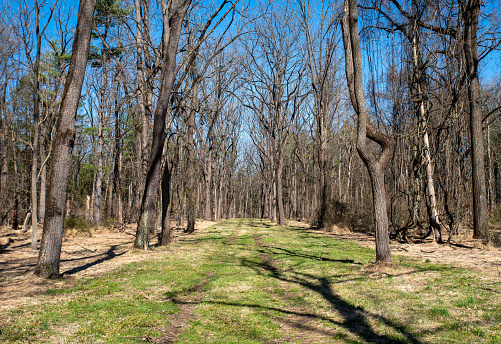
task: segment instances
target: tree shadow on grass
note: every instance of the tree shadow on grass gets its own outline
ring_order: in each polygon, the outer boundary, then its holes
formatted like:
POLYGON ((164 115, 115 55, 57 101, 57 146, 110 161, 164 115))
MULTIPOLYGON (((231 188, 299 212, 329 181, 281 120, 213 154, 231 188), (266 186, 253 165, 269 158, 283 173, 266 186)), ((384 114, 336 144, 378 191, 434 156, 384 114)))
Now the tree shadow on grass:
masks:
POLYGON ((119 250, 120 245, 113 245, 104 253, 90 257, 85 257, 74 259, 68 259, 61 261, 63 262, 79 260, 82 259, 99 258, 83 265, 75 267, 69 270, 65 271, 62 275, 71 275, 88 269, 94 266, 122 255, 126 253, 129 249, 119 253, 116 252, 119 250))
MULTIPOLYGON (((266 248, 266 251, 274 254, 281 255, 311 259, 319 261, 337 262, 342 263, 359 265, 363 264, 352 259, 335 259, 324 257, 320 255, 314 255, 283 248, 279 247, 262 246, 266 248)), ((262 253, 265 253, 265 250, 257 250, 262 253)))
MULTIPOLYGON (((241 264, 252 269, 261 275, 267 275, 283 282, 296 284, 315 292, 322 296, 337 312, 344 319, 340 323, 329 318, 308 313, 299 313, 296 315, 306 316, 326 321, 340 326, 369 343, 390 343, 401 344, 405 343, 420 344, 421 342, 411 333, 406 330, 405 327, 381 315, 370 312, 361 307, 353 305, 343 299, 335 293, 328 278, 306 273, 299 272, 289 269, 282 271, 274 265, 272 260, 264 259, 261 261, 246 259, 241 259, 241 264), (368 321, 370 319, 376 320, 399 332, 406 339, 402 340, 380 334, 375 332, 368 321)), ((269 309, 285 313, 290 313, 280 309, 270 308, 269 309)), ((264 306, 254 305, 240 305, 243 306, 252 306, 264 308, 269 308, 264 306)))

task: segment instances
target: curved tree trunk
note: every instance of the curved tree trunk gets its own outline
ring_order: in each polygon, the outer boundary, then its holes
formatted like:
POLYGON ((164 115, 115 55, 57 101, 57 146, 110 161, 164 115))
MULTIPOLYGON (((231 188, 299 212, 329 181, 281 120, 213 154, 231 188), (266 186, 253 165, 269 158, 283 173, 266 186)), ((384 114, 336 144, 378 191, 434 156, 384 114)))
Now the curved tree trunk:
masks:
POLYGON ((346 74, 351 102, 357 114, 357 150, 368 170, 371 180, 373 196, 373 206, 376 234, 376 263, 392 263, 392 258, 389 243, 385 188, 384 183, 384 173, 393 155, 395 144, 394 139, 376 130, 368 121, 368 116, 363 89, 363 81, 361 53, 358 29, 358 12, 356 0, 345 0, 342 22, 344 48, 345 52, 346 74), (367 138, 377 143, 382 149, 381 155, 377 159, 366 144, 367 138))

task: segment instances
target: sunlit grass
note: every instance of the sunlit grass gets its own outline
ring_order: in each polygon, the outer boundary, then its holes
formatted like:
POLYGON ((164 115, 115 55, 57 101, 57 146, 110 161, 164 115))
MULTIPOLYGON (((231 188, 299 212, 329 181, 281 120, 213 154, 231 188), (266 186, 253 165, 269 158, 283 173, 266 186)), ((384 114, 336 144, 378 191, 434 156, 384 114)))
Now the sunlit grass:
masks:
POLYGON ((375 270, 370 268, 375 255, 373 250, 310 231, 300 226, 278 227, 267 221, 252 219, 236 219, 219 223, 191 236, 186 236, 164 251, 164 258, 126 265, 105 277, 82 281, 75 288, 51 290, 39 298, 36 305, 23 307, 0 316, 2 342, 130 343, 139 342, 162 336, 173 320, 181 314, 188 315, 176 340, 180 343, 268 343, 272 342, 301 343, 501 343, 501 309, 498 294, 481 287, 488 282, 491 289, 501 289, 498 281, 472 271, 417 261, 402 257, 393 257, 398 267, 392 270, 375 270), (189 306, 190 312, 183 312, 189 306))

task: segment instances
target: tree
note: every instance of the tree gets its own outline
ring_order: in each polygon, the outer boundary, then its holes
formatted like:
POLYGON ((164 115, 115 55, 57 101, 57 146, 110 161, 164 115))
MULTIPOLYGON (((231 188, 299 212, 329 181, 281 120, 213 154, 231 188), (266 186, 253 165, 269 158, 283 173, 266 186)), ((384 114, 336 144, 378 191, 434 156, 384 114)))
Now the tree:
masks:
POLYGON ((416 105, 416 116, 418 124, 417 131, 421 137, 422 143, 420 149, 420 157, 415 160, 421 160, 424 167, 426 178, 426 183, 425 192, 429 223, 434 235, 435 242, 442 243, 441 230, 441 222, 438 214, 437 203, 434 181, 434 170, 431 155, 432 150, 430 145, 429 132, 430 128, 429 113, 432 107, 429 98, 428 90, 429 78, 427 71, 433 60, 432 56, 441 53, 440 51, 433 51, 423 59, 422 35, 422 29, 418 23, 424 17, 427 12, 429 3, 422 5, 413 0, 411 3, 411 11, 406 13, 403 23, 395 19, 381 8, 379 2, 373 6, 390 24, 390 28, 382 28, 389 33, 393 30, 397 30, 401 32, 410 46, 410 57, 412 69, 412 83, 411 88, 413 93, 411 96, 416 105))
POLYGON ((37 196, 39 149, 40 121, 40 81, 39 81, 42 38, 49 24, 58 1, 54 2, 45 24, 41 29, 41 8, 45 5, 45 1, 40 4, 38 0, 35 0, 34 6, 35 46, 34 62, 31 55, 30 35, 30 17, 28 6, 24 6, 20 26, 22 38, 25 48, 26 57, 29 62, 33 75, 32 87, 33 107, 33 132, 31 182, 31 208, 32 230, 32 240, 31 249, 37 250, 38 208, 38 196, 37 196))
MULTIPOLYGON (((178 64, 177 57, 179 41, 184 20, 192 1, 188 0, 179 0, 166 3, 162 2, 163 14, 163 36, 162 47, 163 51, 162 70, 160 78, 160 91, 154 117, 152 142, 140 212, 140 216, 136 233, 135 247, 149 249, 149 233, 154 230, 157 216, 158 195, 163 173, 162 168, 162 153, 172 119, 171 114, 172 101, 171 96, 176 93, 188 74, 199 52, 200 47, 230 13, 234 13, 237 2, 231 3, 225 0, 220 5, 210 16, 198 30, 199 34, 196 43, 186 45, 187 52, 178 64), (176 79, 178 72, 182 75, 176 79)), ((221 48, 215 50, 211 57, 212 58, 220 52, 221 48)), ((204 70, 208 64, 207 62, 205 67, 200 70, 204 70)))
POLYGON ((56 130, 53 146, 53 154, 51 159, 46 212, 46 218, 43 228, 41 246, 34 274, 46 278, 56 278, 60 276, 59 270, 64 218, 66 202, 70 161, 75 139, 75 116, 77 111, 90 48, 90 41, 96 0, 82 0, 79 6, 77 26, 73 44, 72 55, 63 93, 62 100, 57 121, 56 130))
POLYGON ((395 144, 394 139, 373 127, 369 122, 363 87, 362 63, 358 29, 358 12, 356 0, 345 0, 342 20, 343 38, 346 68, 346 77, 349 89, 350 98, 358 118, 357 123, 357 150, 368 170, 371 181, 373 196, 373 210, 376 233, 376 263, 392 263, 389 241, 388 222, 384 177, 385 171, 393 155, 395 144), (378 144, 382 151, 380 156, 376 157, 371 151, 366 142, 367 138, 378 144))
MULTIPOLYGON (((245 106, 249 108, 256 119, 254 123, 262 129, 261 133, 265 133, 264 138, 265 142, 259 139, 261 147, 262 154, 267 155, 271 165, 268 183, 270 198, 274 200, 277 217, 277 223, 281 226, 286 225, 283 197, 283 183, 282 176, 284 160, 284 150, 294 119, 305 96, 301 94, 304 69, 296 47, 299 31, 287 7, 275 11, 267 17, 263 17, 263 21, 255 24, 255 37, 245 48, 249 57, 249 61, 246 67, 247 73, 245 106)), ((274 210, 269 213, 273 217, 274 210)))
POLYGON ((150 229, 154 227, 156 219, 158 196, 162 175, 161 167, 162 153, 168 129, 166 125, 167 116, 170 112, 169 108, 172 88, 175 80, 176 59, 183 20, 191 3, 191 0, 173 0, 167 5, 162 2, 163 10, 163 46, 164 50, 160 83, 160 93, 157 102, 157 106, 155 111, 153 129, 153 138, 141 206, 140 214, 134 246, 138 248, 149 249, 149 235, 150 229))
POLYGON ((468 97, 470 121, 470 128, 472 159, 473 218, 474 237, 486 240, 488 240, 487 227, 487 220, 488 214, 484 154, 484 142, 483 138, 481 93, 478 68, 479 64, 478 41, 477 33, 478 31, 481 1, 479 0, 459 0, 461 18, 464 25, 462 41, 463 45, 463 52, 466 65, 466 74, 468 81, 468 97))
POLYGON ((335 62, 336 52, 338 48, 336 43, 337 27, 333 8, 329 9, 327 3, 322 0, 320 8, 315 8, 313 2, 299 0, 300 10, 300 23, 305 36, 306 46, 304 59, 310 75, 314 102, 313 109, 315 128, 316 161, 319 169, 320 199, 320 205, 318 209, 318 215, 314 221, 314 226, 320 228, 324 226, 328 194, 328 172, 327 147, 331 118, 336 111, 340 100, 339 88, 336 78, 336 72, 337 66, 335 62), (314 19, 318 19, 318 26, 315 30, 312 26, 314 19), (320 10, 321 18, 315 18, 315 10, 320 10))

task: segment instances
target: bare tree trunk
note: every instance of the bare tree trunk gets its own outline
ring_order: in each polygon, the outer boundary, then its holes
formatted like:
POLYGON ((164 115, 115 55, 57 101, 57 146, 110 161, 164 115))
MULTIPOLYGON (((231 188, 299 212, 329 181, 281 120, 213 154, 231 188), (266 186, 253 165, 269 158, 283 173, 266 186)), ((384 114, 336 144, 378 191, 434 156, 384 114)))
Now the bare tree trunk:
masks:
POLYGON ((392 259, 390 250, 384 178, 384 173, 393 155, 395 142, 392 138, 378 131, 369 123, 363 87, 362 63, 358 29, 358 12, 356 0, 345 0, 342 22, 344 48, 345 52, 346 74, 352 104, 357 114, 358 119, 357 128, 357 150, 369 173, 371 180, 373 196, 373 206, 376 234, 376 263, 391 263, 392 259), (380 157, 376 158, 369 148, 366 143, 367 138, 377 143, 383 149, 380 157))
POLYGON ((121 117, 120 115, 121 111, 118 99, 120 85, 116 80, 115 85, 116 87, 115 91, 114 110, 115 129, 114 138, 115 142, 113 152, 114 161, 113 172, 110 177, 110 191, 108 199, 109 204, 108 209, 110 216, 120 218, 119 214, 120 210, 121 194, 120 184, 121 178, 121 135, 121 117), (118 205, 114 202, 118 201, 118 205))
POLYGON ((162 180, 162 229, 160 243, 163 246, 169 245, 171 241, 171 228, 170 223, 171 201, 170 197, 171 179, 171 170, 168 165, 168 161, 165 161, 165 165, 162 180))
MULTIPOLYGON (((187 138, 186 142, 187 152, 187 185, 185 189, 186 197, 187 224, 185 232, 190 234, 195 231, 195 197, 194 193, 196 192, 195 187, 195 168, 196 168, 194 159, 193 155, 194 143, 194 136, 195 115, 194 111, 190 110, 188 111, 187 128, 187 138)), ((196 94, 196 86, 194 89, 193 96, 197 95, 196 94)))
POLYGON ((41 246, 35 270, 35 274, 45 278, 59 278, 59 270, 65 206, 71 157, 75 139, 75 115, 77 111, 90 48, 90 41, 94 11, 96 0, 82 0, 80 3, 77 27, 73 43, 72 56, 62 98, 53 145, 53 152, 50 171, 46 215, 42 236, 41 246))
POLYGON ((291 217, 295 220, 299 219, 298 218, 297 207, 298 203, 297 196, 297 175, 296 177, 297 171, 297 165, 295 161, 294 160, 293 164, 291 187, 291 198, 292 202, 291 217))
POLYGON ((7 211, 8 189, 8 183, 7 185, 8 175, 8 126, 4 103, 5 99, 6 85, 5 85, 3 90, 1 107, 2 113, 0 119, 0 227, 3 223, 2 224, 2 220, 5 216, 7 211))
POLYGON ((494 189, 494 178, 493 171, 494 171, 492 154, 491 149, 491 138, 490 131, 491 133, 491 128, 489 125, 486 130, 487 132, 487 146, 488 168, 489 173, 488 180, 488 191, 489 209, 491 212, 494 208, 496 203, 496 195, 494 189))
POLYGON ((284 208, 283 200, 283 196, 282 175, 283 163, 280 158, 278 159, 280 159, 277 164, 276 171, 276 190, 277 212, 277 224, 280 226, 284 226, 286 225, 284 208))
POLYGON ((214 221, 218 221, 219 219, 218 206, 217 189, 218 186, 217 186, 216 182, 214 182, 213 189, 214 210, 213 212, 214 216, 214 221))
POLYGON ((460 0, 461 14, 464 23, 463 50, 466 63, 467 76, 469 80, 468 93, 470 120, 471 147, 472 158, 473 209, 474 238, 479 238, 488 241, 487 225, 488 209, 487 205, 484 154, 484 147, 482 125, 482 114, 481 93, 478 68, 479 59, 478 52, 478 41, 477 34, 479 23, 479 17, 481 2, 480 0, 469 0, 466 4, 460 0))
POLYGON ((14 230, 18 230, 19 225, 18 214, 18 210, 19 204, 17 192, 16 193, 14 197, 13 215, 12 218, 12 227, 10 227, 14 230))
POLYGON ((106 53, 103 53, 102 70, 103 75, 99 101, 98 118, 97 143, 96 153, 97 159, 96 184, 95 187, 94 210, 94 223, 97 227, 101 223, 102 213, 102 190, 103 168, 103 162, 104 158, 103 151, 104 142, 103 131, 103 120, 105 105, 105 99, 107 83, 107 70, 106 66, 107 62, 106 53))
MULTIPOLYGON (((143 19, 147 22, 148 18, 143 18, 141 9, 141 0, 135 0, 136 30, 137 61, 136 65, 138 78, 137 96, 138 104, 141 116, 140 143, 140 149, 139 153, 140 163, 140 170, 138 174, 140 178, 138 182, 139 187, 138 191, 144 189, 144 183, 148 166, 148 156, 150 148, 150 139, 152 115, 151 110, 151 106, 147 106, 149 90, 149 86, 147 84, 147 80, 143 58, 143 54, 145 51, 145 41, 143 35, 141 23, 143 22, 143 19)), ((145 15, 148 16, 148 11, 145 11, 145 15)))
POLYGON ((133 207, 134 201, 133 203, 134 196, 134 192, 133 183, 131 180, 128 187, 128 204, 127 219, 128 219, 127 223, 131 223, 129 222, 132 221, 133 207))
POLYGON ((205 176, 205 196, 206 200, 205 207, 205 219, 208 221, 212 220, 211 219, 211 189, 212 167, 212 149, 210 146, 209 148, 206 171, 205 176))
POLYGON ((116 186, 117 191, 118 201, 118 221, 121 226, 123 223, 123 202, 121 194, 121 184, 122 164, 122 153, 120 150, 119 154, 119 158, 118 177, 116 182, 117 184, 117 188, 116 186))
POLYGON ((160 93, 158 98, 153 127, 153 138, 141 206, 140 217, 138 224, 134 246, 138 248, 149 249, 149 231, 155 226, 159 189, 162 174, 161 167, 161 160, 164 143, 167 135, 166 120, 170 110, 169 108, 171 92, 175 79, 175 73, 176 59, 180 35, 183 21, 191 1, 192 0, 175 0, 166 5, 162 2, 164 16, 164 54, 162 67, 160 93))
POLYGON ((39 102, 39 73, 41 49, 41 38, 42 38, 40 30, 40 9, 38 1, 35 0, 35 27, 37 43, 36 56, 33 71, 33 100, 34 104, 33 115, 33 124, 34 132, 32 150, 31 190, 32 226, 32 240, 31 247, 33 250, 37 250, 37 234, 38 228, 37 224, 38 218, 37 212, 38 208, 37 183, 38 179, 39 137, 40 120, 39 119, 40 115, 39 102))
POLYGON ((40 174, 40 185, 39 208, 39 219, 43 226, 45 216, 46 197, 47 185, 47 166, 46 162, 47 156, 45 144, 47 141, 47 139, 45 131, 48 129, 46 128, 42 130, 42 137, 44 137, 43 142, 40 148, 40 158, 42 164, 40 174))
POLYGON ((436 243, 442 243, 440 220, 438 215, 436 198, 434 185, 433 170, 430 151, 430 146, 428 132, 428 116, 425 102, 424 85, 424 66, 421 58, 418 32, 418 28, 415 28, 412 43, 414 76, 417 95, 419 102, 419 114, 421 127, 423 138, 423 148, 424 162, 426 174, 426 191, 429 222, 434 234, 434 239, 436 243))

